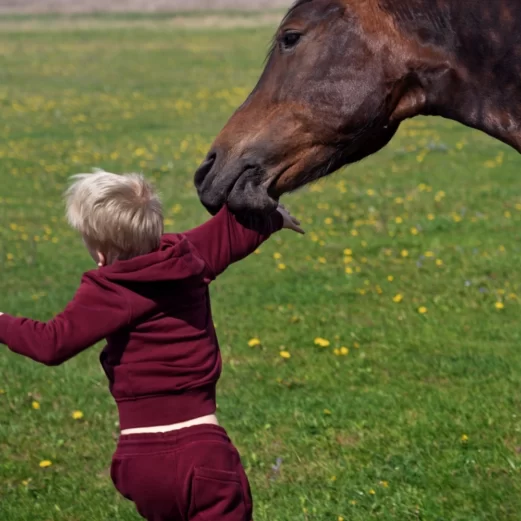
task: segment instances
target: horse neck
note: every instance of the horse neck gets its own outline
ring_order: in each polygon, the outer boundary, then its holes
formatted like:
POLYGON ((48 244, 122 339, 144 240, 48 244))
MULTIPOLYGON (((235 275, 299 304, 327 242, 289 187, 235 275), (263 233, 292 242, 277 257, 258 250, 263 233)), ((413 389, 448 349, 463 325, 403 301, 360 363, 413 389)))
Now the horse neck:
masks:
POLYGON ((402 5, 395 15, 402 27, 420 43, 437 46, 446 55, 451 73, 443 75, 431 85, 431 102, 425 114, 439 115, 456 120, 468 126, 481 130, 521 151, 521 30, 521 2, 517 0, 404 0, 379 0, 394 5, 402 5))

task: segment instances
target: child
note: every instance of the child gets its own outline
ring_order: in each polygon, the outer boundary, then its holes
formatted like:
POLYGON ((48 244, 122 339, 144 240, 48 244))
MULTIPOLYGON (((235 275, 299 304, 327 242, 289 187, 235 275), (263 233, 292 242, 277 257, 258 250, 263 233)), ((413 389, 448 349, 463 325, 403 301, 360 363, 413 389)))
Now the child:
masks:
POLYGON ((84 273, 78 292, 62 313, 45 323, 3 314, 0 318, 0 341, 13 351, 50 366, 58 365, 105 338, 108 342, 101 355, 101 362, 110 383, 110 389, 118 405, 121 434, 111 468, 113 482, 122 495, 134 502, 140 514, 149 521, 251 521, 252 501, 248 482, 237 451, 216 419, 215 389, 221 372, 221 359, 211 313, 208 285, 232 263, 245 258, 273 233, 284 227, 302 233, 299 224, 283 207, 263 221, 256 231, 243 226, 225 207, 214 217, 201 226, 182 234, 163 234, 163 219, 160 199, 142 176, 136 174, 120 175, 99 171, 76 176, 66 195, 68 221, 81 234, 88 251, 100 269, 84 273))

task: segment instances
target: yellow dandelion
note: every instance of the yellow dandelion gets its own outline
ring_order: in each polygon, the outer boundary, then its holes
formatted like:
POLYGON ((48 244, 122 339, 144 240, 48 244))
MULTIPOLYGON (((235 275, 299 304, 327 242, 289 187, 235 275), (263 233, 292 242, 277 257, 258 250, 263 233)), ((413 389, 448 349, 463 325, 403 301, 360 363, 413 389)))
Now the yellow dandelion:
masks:
POLYGON ((255 254, 257 255, 261 253, 261 249, 258 249, 254 251, 254 255, 255 254))
POLYGON ((468 442, 469 438, 468 435, 464 434, 462 434, 461 439, 462 442, 464 443, 468 442))
POLYGON ((326 264, 327 263, 327 259, 324 257, 319 257, 318 260, 318 262, 322 264, 326 264))
POLYGON ((389 282, 393 282, 394 280, 394 276, 390 275, 387 277, 387 279, 389 282))
POLYGON ((402 294, 398 294, 393 297, 393 302, 396 303, 401 303, 403 300, 403 296, 402 294))
POLYGON ((352 268, 348 266, 348 267, 345 268, 345 273, 349 275, 354 273, 352 268))
POLYGON ((344 248, 343 254, 347 257, 349 257, 353 255, 353 253, 352 249, 348 248, 346 248, 345 250, 344 248))
POLYGON ((273 254, 273 258, 276 260, 280 260, 282 258, 282 254, 278 252, 276 252, 273 254))
POLYGON ((286 265, 283 263, 279 263, 277 267, 280 271, 286 270, 286 265))
POLYGON ((405 249, 401 251, 401 255, 403 258, 407 258, 409 255, 409 254, 408 250, 405 249))
POLYGON ((439 259, 436 260, 436 265, 439 267, 443 266, 444 263, 443 260, 439 259))
POLYGON ((289 359, 291 358, 291 354, 288 351, 284 350, 279 352, 280 356, 284 359, 289 359))
POLYGON ((427 218, 429 221, 433 221, 435 219, 435 215, 431 213, 430 212, 427 216, 427 218))
POLYGON ((33 401, 32 404, 32 408, 36 410, 39 410, 40 408, 40 403, 37 401, 33 401))
POLYGON ((428 310, 425 306, 423 306, 419 308, 418 311, 421 314, 425 314, 429 311, 428 310))
POLYGON ((410 233, 413 235, 417 235, 419 234, 419 230, 415 227, 414 227, 410 229, 410 233))
POLYGON ((384 488, 388 488, 389 486, 389 485, 388 481, 380 481, 380 485, 384 488))
POLYGON ((340 351, 340 355, 345 356, 347 356, 349 353, 349 349, 346 347, 341 347, 339 351, 340 351))
POLYGON ((373 489, 370 489, 369 492, 370 495, 375 495, 376 493, 377 492, 373 489))
POLYGON ((330 415, 333 413, 328 409, 324 409, 324 411, 323 411, 325 415, 330 415))
POLYGON ((502 302, 499 301, 495 303, 495 308, 498 310, 503 310, 505 306, 503 302, 502 302))
POLYGON ((325 219, 324 222, 326 225, 330 225, 333 224, 333 219, 330 217, 329 217, 325 219))
POLYGON ((424 253, 425 257, 430 258, 434 257, 435 256, 434 252, 430 251, 428 251, 424 253))
POLYGON ((52 461, 48 460, 42 460, 44 461, 40 461, 39 466, 42 468, 47 468, 51 466, 52 466, 52 461))
POLYGON ((403 222, 403 218, 399 216, 395 218, 395 223, 398 224, 402 224, 403 222))
POLYGON ((344 521, 344 518, 342 516, 338 516, 338 517, 337 521, 344 521))
POLYGON ((336 356, 340 356, 340 349, 336 348, 333 351, 336 356))
POLYGON ((360 344, 358 342, 354 342, 353 345, 353 346, 355 349, 359 349, 360 348, 360 344))
POLYGON ((351 499, 350 504, 354 506, 355 504, 356 506, 357 502, 356 500, 352 500, 351 499))
POLYGON ((455 213, 452 214, 452 215, 454 222, 456 222, 457 223, 462 221, 462 217, 459 215, 455 213))
POLYGON ((261 341, 259 338, 255 337, 248 341, 248 346, 254 348, 252 347, 257 347, 257 346, 261 345, 261 341))
POLYGON ((75 410, 77 411, 73 411, 72 415, 71 415, 74 420, 79 420, 83 418, 84 416, 83 412, 79 410, 75 410))
POLYGON ((318 337, 314 339, 314 344, 320 347, 321 347, 325 348, 330 346, 330 342, 326 339, 324 338, 318 337))
POLYGON ((360 233, 356 230, 355 229, 351 230, 351 235, 354 236, 358 236, 359 234, 360 233))

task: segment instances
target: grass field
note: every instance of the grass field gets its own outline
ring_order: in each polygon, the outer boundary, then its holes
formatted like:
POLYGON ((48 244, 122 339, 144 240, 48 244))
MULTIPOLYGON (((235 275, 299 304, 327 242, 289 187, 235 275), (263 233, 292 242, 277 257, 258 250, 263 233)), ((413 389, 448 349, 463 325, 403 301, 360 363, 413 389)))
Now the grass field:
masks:
MULTIPOLYGON (((248 260, 230 269, 213 287, 214 311, 224 358, 224 372, 219 388, 219 417, 240 449, 251 480, 256 504, 256 521, 513 521, 521 519, 521 410, 520 297, 521 162, 514 152, 481 134, 439 119, 417 119, 406 124, 386 151, 284 200, 295 214, 303 218, 308 234, 304 237, 282 232, 248 260)), ((92 267, 79 239, 65 225, 61 197, 68 175, 100 167, 119 172, 140 169, 154 178, 164 197, 168 230, 183 230, 207 219, 192 186, 193 173, 213 138, 258 78, 272 29, 184 30, 167 27, 107 29, 107 25, 81 30, 19 30, 16 20, 0 32, 0 310, 46 320, 62 309, 75 290, 82 272, 92 267)), ((49 369, 0 350, 0 520, 5 521, 137 521, 132 505, 118 497, 107 474, 117 435, 117 415, 97 359, 100 348, 94 348, 61 367, 49 369)))

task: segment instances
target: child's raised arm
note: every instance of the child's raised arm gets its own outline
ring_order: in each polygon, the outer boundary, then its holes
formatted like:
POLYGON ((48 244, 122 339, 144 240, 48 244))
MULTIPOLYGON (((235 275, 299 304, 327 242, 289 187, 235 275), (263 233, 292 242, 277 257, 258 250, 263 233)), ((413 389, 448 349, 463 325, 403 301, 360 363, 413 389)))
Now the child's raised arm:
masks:
POLYGON ((302 232, 298 226, 298 221, 294 220, 285 209, 279 210, 269 216, 257 218, 254 227, 245 226, 226 206, 221 209, 217 215, 202 225, 184 234, 189 241, 193 244, 204 258, 214 278, 223 272, 229 265, 246 257, 252 253, 274 233, 284 228, 292 229, 296 231, 302 232))

